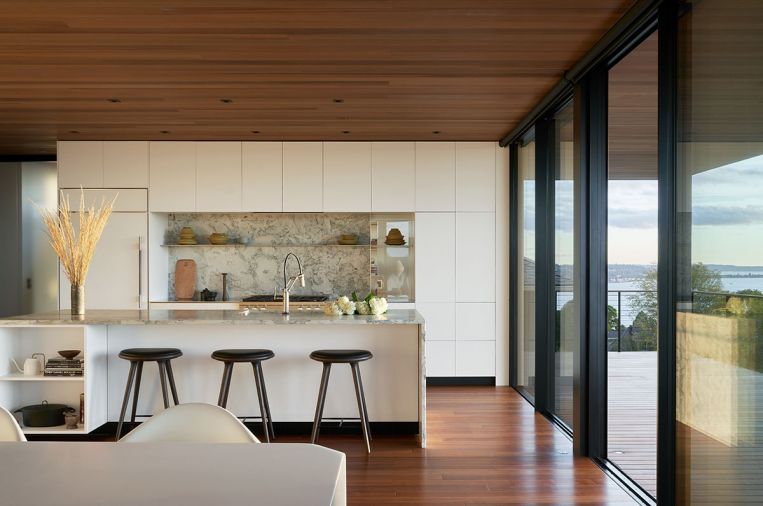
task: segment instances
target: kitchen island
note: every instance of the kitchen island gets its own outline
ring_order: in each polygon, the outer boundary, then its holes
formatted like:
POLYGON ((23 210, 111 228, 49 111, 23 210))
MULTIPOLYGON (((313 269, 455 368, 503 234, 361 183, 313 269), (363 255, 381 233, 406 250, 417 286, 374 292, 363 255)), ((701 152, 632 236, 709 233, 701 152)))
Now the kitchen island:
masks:
MULTIPOLYGON (((27 315, 0 319, 0 405, 11 410, 44 400, 78 406, 80 393, 85 393, 85 421, 76 432, 88 433, 106 423, 118 420, 129 364, 117 356, 122 349, 137 347, 173 347, 182 349, 184 356, 172 362, 181 402, 217 402, 223 366, 209 357, 214 350, 229 348, 267 348, 274 351, 276 357, 262 364, 274 422, 311 423, 314 415, 322 366, 308 357, 316 349, 368 349, 375 357, 360 364, 372 428, 381 424, 394 429, 416 428, 423 448, 426 442, 425 421, 424 320, 416 310, 392 310, 381 316, 327 316, 317 312, 295 312, 289 315, 272 312, 251 312, 203 310, 173 311, 161 310, 139 311, 90 310, 81 318, 71 316, 67 311, 27 315), (65 349, 83 349, 85 372, 83 377, 24 376, 13 371, 10 359, 22 360, 38 352, 50 357, 65 349)), ((350 368, 338 364, 332 370, 324 414, 324 418, 357 418, 357 407, 350 368)), ((234 369, 228 408, 239 417, 258 416, 255 385, 251 368, 240 365, 234 369)), ((149 365, 144 370, 137 414, 147 415, 162 410, 162 398, 157 368, 149 365)), ((73 433, 62 427, 24 430, 28 433, 73 433)))

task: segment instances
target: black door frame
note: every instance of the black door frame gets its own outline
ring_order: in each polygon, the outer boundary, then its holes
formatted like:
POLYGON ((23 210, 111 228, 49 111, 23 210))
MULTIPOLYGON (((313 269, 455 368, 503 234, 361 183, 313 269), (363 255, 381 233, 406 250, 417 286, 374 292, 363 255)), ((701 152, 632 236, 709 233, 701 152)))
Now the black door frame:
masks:
MULTIPOLYGON (((536 410, 553 419, 553 337, 555 305, 538 303, 553 300, 553 188, 554 172, 553 113, 566 103, 574 89, 575 119, 575 174, 579 188, 576 195, 576 272, 580 294, 578 301, 580 323, 574 372, 574 448, 577 455, 590 457, 618 478, 646 503, 651 502, 647 494, 606 460, 607 371, 606 334, 600 330, 606 328, 607 277, 602 265, 606 266, 607 154, 607 72, 614 64, 655 30, 659 30, 658 108, 659 252, 658 287, 659 295, 657 485, 660 504, 673 504, 675 499, 675 318, 673 310, 676 294, 675 210, 678 34, 679 0, 640 1, 613 30, 618 34, 605 37, 607 43, 594 48, 597 54, 587 56, 566 75, 564 81, 553 90, 555 97, 546 97, 522 123, 523 130, 515 129, 500 145, 511 144, 510 184, 517 185, 518 141, 529 128, 535 127, 536 152, 536 410)), ((511 386, 517 388, 517 318, 521 309, 516 306, 517 261, 518 207, 516 188, 510 192, 511 226, 510 276, 513 296, 510 308, 511 386)))

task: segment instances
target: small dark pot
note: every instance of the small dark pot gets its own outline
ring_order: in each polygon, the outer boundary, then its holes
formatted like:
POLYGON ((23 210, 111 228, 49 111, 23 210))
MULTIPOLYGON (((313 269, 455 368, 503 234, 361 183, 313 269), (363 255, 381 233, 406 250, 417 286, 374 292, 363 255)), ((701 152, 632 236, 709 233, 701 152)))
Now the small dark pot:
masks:
POLYGON ((69 412, 75 412, 75 409, 62 404, 50 404, 45 401, 41 404, 25 406, 14 411, 22 413, 23 426, 28 427, 49 427, 61 425, 65 424, 64 413, 69 412))

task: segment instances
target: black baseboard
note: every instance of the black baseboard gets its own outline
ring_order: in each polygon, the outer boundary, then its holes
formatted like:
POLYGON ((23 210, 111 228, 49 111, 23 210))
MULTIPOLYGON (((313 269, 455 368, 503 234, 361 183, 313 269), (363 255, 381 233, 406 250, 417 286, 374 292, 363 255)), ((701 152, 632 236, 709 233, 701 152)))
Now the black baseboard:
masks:
POLYGON ((496 384, 495 377, 427 377, 427 386, 495 386, 496 384))
MULTIPOLYGON (((108 422, 88 434, 68 434, 64 433, 47 435, 40 434, 26 435, 29 441, 97 441, 110 440, 115 437, 118 422, 108 422)), ((371 432, 375 435, 415 435, 419 433, 418 422, 371 422, 371 432)), ((345 421, 341 423, 335 420, 324 420, 321 425, 321 435, 362 435, 359 421, 345 421)), ((276 435, 303 436, 309 437, 312 430, 312 422, 274 422, 274 430, 276 435)), ((262 432, 262 425, 260 421, 248 422, 244 423, 256 436, 260 437, 262 432)), ((123 435, 133 428, 133 424, 125 422, 123 435)), ((141 423, 136 421, 135 426, 141 423)))

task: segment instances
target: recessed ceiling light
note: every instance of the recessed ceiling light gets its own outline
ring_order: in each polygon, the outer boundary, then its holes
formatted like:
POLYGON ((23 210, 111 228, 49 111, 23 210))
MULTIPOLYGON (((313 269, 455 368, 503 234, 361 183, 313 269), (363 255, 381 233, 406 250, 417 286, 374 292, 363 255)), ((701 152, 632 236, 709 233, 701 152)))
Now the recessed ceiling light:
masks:
POLYGON ((255 134, 259 134, 261 132, 258 130, 252 130, 251 133, 255 134))
POLYGON ((434 134, 438 134, 442 133, 438 130, 435 130, 431 132, 434 134))
POLYGON ((219 100, 221 101, 220 102, 228 104, 233 102, 233 99, 228 98, 224 98, 219 100))
POLYGON ((69 133, 72 134, 79 134, 80 132, 76 130, 70 130, 69 133))
POLYGON ((334 101, 332 102, 337 103, 344 103, 344 99, 338 98, 336 98, 332 100, 334 101))
POLYGON ((109 97, 108 102, 113 103, 120 103, 122 102, 121 99, 117 98, 110 98, 109 97))
POLYGON ((343 130, 342 133, 344 134, 348 134, 351 132, 348 130, 343 130))
POLYGON ((160 133, 164 134, 168 134, 171 132, 167 130, 161 130, 160 133))

